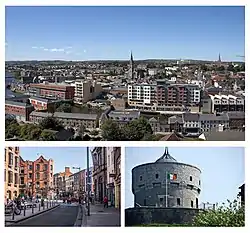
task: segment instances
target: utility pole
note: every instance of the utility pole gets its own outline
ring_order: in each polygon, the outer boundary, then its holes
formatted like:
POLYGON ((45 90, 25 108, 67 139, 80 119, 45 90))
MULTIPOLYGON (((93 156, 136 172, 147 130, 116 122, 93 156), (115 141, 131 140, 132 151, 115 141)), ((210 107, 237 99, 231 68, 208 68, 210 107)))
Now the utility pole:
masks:
POLYGON ((90 216, 90 204, 89 199, 90 191, 90 187, 89 176, 90 178, 89 173, 89 147, 87 147, 87 200, 88 216, 90 216))

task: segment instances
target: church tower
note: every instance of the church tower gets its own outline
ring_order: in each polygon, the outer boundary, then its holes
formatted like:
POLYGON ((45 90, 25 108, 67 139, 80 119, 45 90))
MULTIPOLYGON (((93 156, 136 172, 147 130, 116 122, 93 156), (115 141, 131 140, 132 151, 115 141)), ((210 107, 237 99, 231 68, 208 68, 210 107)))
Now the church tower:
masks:
POLYGON ((132 52, 131 50, 130 64, 130 77, 133 81, 134 77, 134 64, 132 52))

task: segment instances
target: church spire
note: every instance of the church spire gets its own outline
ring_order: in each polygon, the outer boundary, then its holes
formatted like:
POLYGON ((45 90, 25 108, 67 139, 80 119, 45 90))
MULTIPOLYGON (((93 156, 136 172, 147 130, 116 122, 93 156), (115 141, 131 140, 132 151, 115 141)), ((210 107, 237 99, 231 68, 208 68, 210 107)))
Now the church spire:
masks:
POLYGON ((134 64, 132 50, 131 51, 130 64, 130 77, 133 81, 134 77, 134 64))
POLYGON ((132 49, 131 52, 130 61, 134 62, 133 61, 133 58, 132 49))
POLYGON ((168 147, 165 147, 165 149, 164 153, 160 158, 155 161, 157 162, 176 162, 176 159, 175 159, 169 154, 168 147))
POLYGON ((219 52, 219 55, 218 62, 221 62, 221 56, 219 52))

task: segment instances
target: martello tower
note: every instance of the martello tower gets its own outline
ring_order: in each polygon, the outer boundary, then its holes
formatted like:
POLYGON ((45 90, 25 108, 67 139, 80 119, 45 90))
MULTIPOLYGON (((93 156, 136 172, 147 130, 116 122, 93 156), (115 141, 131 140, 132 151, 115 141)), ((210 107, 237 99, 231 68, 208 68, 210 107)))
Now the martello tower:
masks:
POLYGON ((169 154, 168 148, 165 148, 164 154, 153 163, 148 163, 137 166, 132 169, 132 191, 134 195, 134 206, 143 206, 181 208, 198 208, 199 204, 199 195, 201 191, 201 170, 198 168, 192 165, 184 163, 180 163, 169 154))

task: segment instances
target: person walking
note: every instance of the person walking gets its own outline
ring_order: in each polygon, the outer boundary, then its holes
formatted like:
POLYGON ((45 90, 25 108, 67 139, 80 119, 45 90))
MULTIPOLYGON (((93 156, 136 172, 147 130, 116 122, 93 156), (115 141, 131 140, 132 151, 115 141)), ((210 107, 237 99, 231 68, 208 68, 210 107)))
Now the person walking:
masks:
POLYGON ((108 200, 107 196, 105 196, 103 201, 104 203, 104 208, 108 208, 108 200))

